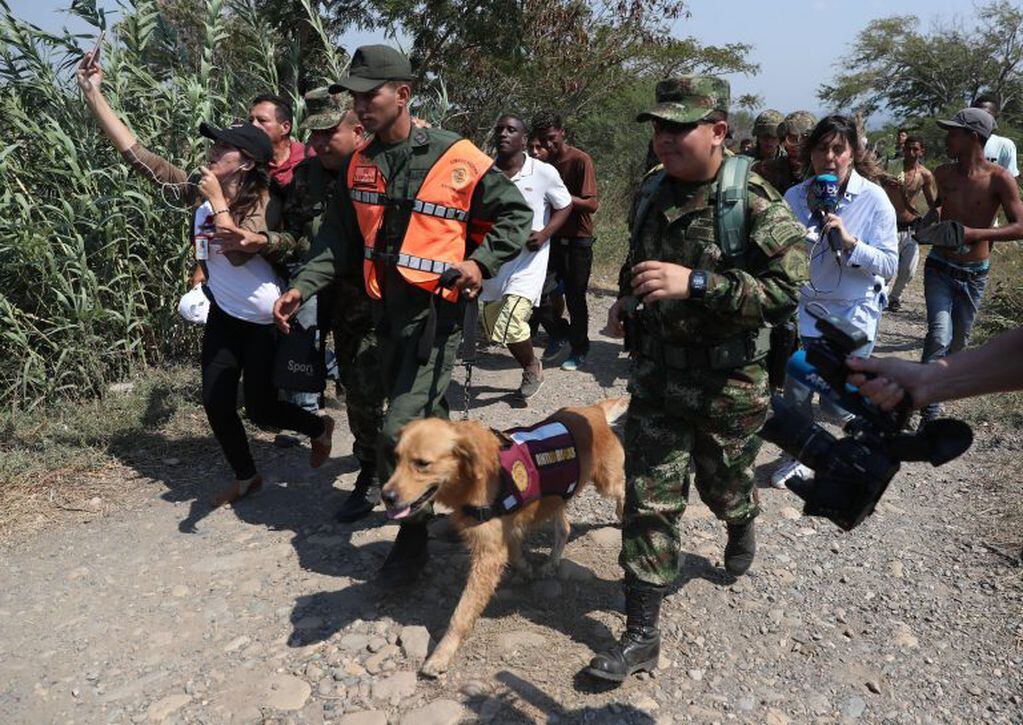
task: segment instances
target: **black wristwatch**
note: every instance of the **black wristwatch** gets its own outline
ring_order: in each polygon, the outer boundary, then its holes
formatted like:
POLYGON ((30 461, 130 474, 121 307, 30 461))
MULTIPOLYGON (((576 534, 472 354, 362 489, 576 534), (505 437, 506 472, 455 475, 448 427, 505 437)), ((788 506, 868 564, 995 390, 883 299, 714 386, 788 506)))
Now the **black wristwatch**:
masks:
POLYGON ((708 276, 706 271, 702 270, 693 270, 690 274, 688 288, 689 298, 694 299, 701 299, 706 295, 708 282, 708 276))

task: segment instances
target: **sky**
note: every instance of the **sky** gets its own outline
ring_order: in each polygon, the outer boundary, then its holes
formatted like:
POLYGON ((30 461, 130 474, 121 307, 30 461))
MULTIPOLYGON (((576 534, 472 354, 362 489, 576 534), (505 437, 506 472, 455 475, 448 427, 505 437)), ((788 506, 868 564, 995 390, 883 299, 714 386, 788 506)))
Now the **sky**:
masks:
MULTIPOLYGON (((753 46, 749 59, 762 66, 757 76, 730 75, 733 99, 747 93, 762 95, 768 107, 787 113, 794 110, 809 110, 819 115, 824 111, 816 97, 816 90, 823 83, 830 81, 840 69, 836 65, 858 33, 870 20, 896 13, 917 17, 925 29, 937 20, 969 24, 974 4, 971 0, 899 0, 898 4, 887 0, 805 0, 793 3, 746 0, 691 0, 688 4, 691 16, 677 23, 673 31, 679 36, 693 36, 705 44, 748 43, 753 46)), ((57 30, 65 25, 81 31, 85 26, 71 22, 59 9, 67 6, 71 0, 10 0, 14 15, 48 30, 57 30)), ((385 42, 382 33, 353 33, 342 39, 347 49, 368 42, 385 42)), ((116 8, 114 0, 98 0, 101 7, 116 8)))

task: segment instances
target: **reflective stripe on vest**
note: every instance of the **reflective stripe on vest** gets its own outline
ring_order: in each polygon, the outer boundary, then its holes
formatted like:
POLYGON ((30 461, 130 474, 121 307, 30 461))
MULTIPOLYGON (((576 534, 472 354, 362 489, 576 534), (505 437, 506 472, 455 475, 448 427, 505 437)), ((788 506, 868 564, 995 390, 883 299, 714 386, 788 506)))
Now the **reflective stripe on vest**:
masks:
MULTIPOLYGON (((346 181, 364 243, 364 279, 367 293, 373 298, 382 299, 378 269, 384 265, 394 265, 406 281, 430 292, 436 291, 440 273, 465 259, 467 242, 477 247, 493 226, 493 222, 469 219, 469 209, 476 186, 493 164, 493 160, 478 149, 469 140, 462 139, 453 144, 433 163, 412 203, 409 221, 397 255, 391 249, 382 254, 376 252, 377 237, 383 223, 387 200, 387 183, 378 166, 360 150, 354 154, 348 168, 346 181)), ((440 293, 448 301, 456 301, 458 296, 454 290, 445 290, 440 293)))

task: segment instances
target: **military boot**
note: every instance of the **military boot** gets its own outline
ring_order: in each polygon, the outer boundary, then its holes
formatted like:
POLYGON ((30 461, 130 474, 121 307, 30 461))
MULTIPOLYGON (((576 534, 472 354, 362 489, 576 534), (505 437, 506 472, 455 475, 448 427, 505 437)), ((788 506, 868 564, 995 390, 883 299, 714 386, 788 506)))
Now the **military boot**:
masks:
POLYGON ((634 673, 642 670, 651 671, 656 668, 659 656, 660 636, 658 621, 660 607, 666 588, 645 583, 628 576, 625 584, 626 604, 626 629, 618 643, 605 652, 596 655, 584 671, 591 676, 602 679, 621 682, 634 673))
POLYGON ((376 581, 380 586, 391 588, 403 586, 413 583, 418 578, 429 559, 428 544, 428 531, 426 521, 402 524, 394 544, 377 576, 376 581))
POLYGON ((754 519, 750 519, 742 524, 727 524, 728 540, 725 548, 724 557, 726 571, 733 576, 739 576, 747 572, 753 562, 756 550, 754 519))
POLYGON ((365 517, 372 511, 376 504, 375 495, 378 481, 375 464, 370 465, 364 465, 355 483, 354 489, 348 496, 336 514, 336 520, 341 523, 352 523, 365 517))

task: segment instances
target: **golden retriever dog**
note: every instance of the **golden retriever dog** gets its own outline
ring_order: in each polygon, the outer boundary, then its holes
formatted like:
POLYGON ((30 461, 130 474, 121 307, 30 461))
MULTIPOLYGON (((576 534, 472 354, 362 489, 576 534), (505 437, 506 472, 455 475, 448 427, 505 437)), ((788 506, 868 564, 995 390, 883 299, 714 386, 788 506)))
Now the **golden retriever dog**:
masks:
MULTIPOLYGON (((530 526, 553 518, 554 540, 550 556, 539 572, 546 576, 556 571, 571 529, 566 512, 568 500, 561 495, 543 495, 507 509, 509 480, 525 491, 526 476, 516 462, 510 475, 502 475, 501 450, 513 441, 475 421, 450 422, 436 418, 413 421, 403 428, 396 448, 397 468, 382 490, 382 499, 391 518, 405 518, 433 500, 453 510, 452 520, 470 550, 471 562, 466 585, 443 638, 420 670, 426 676, 437 677, 447 670, 454 654, 493 595, 507 563, 527 577, 533 574, 521 551, 522 538, 530 526)), ((624 504, 624 450, 610 426, 627 409, 628 397, 605 400, 584 408, 563 408, 530 430, 568 431, 576 452, 565 454, 570 448, 540 454, 536 470, 550 462, 554 468, 567 460, 573 467, 578 462, 578 476, 566 495, 573 496, 591 480, 600 496, 613 499, 620 520, 624 504)))

